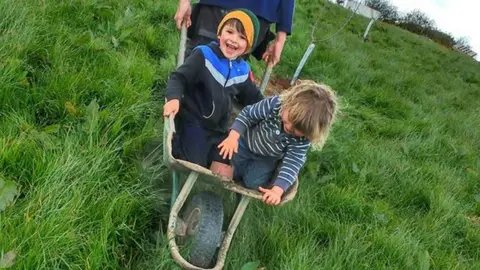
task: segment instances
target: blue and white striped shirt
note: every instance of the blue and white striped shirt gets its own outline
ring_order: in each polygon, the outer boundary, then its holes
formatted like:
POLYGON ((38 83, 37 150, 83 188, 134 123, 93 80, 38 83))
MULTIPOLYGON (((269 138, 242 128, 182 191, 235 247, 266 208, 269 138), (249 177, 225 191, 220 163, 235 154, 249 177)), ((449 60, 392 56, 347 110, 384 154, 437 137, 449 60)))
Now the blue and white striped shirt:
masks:
POLYGON ((283 128, 280 113, 281 103, 277 94, 252 105, 246 106, 238 116, 233 124, 232 129, 239 132, 249 150, 255 154, 279 159, 283 159, 282 165, 274 185, 281 187, 285 192, 294 182, 299 172, 306 160, 307 152, 311 144, 307 138, 303 137, 296 137, 285 132, 283 128))

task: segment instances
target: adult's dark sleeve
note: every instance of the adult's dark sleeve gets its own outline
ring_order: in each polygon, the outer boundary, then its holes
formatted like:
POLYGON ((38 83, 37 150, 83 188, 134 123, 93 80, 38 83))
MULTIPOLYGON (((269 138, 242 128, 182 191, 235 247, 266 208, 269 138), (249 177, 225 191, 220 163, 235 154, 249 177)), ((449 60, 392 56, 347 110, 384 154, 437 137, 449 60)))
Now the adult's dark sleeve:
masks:
POLYGON ((277 11, 277 16, 279 20, 276 24, 276 32, 282 31, 287 33, 289 35, 291 34, 292 30, 293 21, 295 5, 295 0, 280 0, 280 5, 277 11))

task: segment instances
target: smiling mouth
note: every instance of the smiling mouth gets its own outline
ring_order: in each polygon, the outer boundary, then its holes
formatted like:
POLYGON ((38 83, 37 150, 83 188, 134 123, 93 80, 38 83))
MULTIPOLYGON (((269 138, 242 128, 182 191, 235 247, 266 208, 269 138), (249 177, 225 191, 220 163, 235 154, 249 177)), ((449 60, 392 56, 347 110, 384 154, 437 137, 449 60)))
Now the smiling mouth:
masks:
POLYGON ((238 48, 238 46, 230 42, 226 42, 226 47, 232 50, 237 50, 238 48))

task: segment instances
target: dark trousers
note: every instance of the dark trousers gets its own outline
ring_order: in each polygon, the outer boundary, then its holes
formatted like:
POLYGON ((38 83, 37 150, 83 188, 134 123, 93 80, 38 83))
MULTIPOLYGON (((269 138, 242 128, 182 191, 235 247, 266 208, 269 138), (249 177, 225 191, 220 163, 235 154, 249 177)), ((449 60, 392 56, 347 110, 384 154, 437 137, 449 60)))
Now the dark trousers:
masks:
POLYGON ((236 181, 240 181, 247 188, 257 190, 259 186, 266 188, 268 187, 279 163, 279 160, 271 157, 267 157, 256 155, 250 151, 242 140, 240 140, 239 145, 238 153, 235 154, 232 160, 233 170, 234 168, 233 177, 236 181))
POLYGON ((172 147, 172 154, 175 158, 188 161, 197 164, 206 168, 210 167, 212 160, 226 164, 231 162, 227 159, 223 159, 219 154, 219 150, 218 145, 226 138, 227 134, 222 132, 209 130, 203 127, 195 121, 183 119, 176 124, 176 132, 173 138, 172 147))

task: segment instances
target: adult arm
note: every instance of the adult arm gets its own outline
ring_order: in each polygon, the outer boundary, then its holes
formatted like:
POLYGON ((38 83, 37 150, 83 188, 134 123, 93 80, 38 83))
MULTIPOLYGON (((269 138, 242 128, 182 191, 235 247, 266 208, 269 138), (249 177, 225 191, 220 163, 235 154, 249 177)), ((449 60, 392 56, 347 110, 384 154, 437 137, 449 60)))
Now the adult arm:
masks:
POLYGON ((279 6, 277 10, 277 15, 278 21, 276 24, 276 30, 277 34, 273 42, 270 44, 262 57, 264 61, 268 64, 273 66, 277 64, 280 60, 286 40, 287 36, 291 34, 292 30, 293 20, 295 5, 295 0, 281 0, 279 6))
POLYGON ((192 13, 191 5, 191 1, 189 0, 179 0, 179 2, 176 13, 175 14, 174 19, 176 23, 177 28, 180 29, 184 20, 185 20, 187 24, 187 28, 190 27, 191 23, 191 11, 192 13))
POLYGON ((280 0, 280 4, 277 10, 277 15, 278 21, 276 24, 276 30, 277 34, 281 32, 285 33, 286 35, 290 35, 292 31, 293 20, 294 14, 295 4, 295 0, 280 0))

